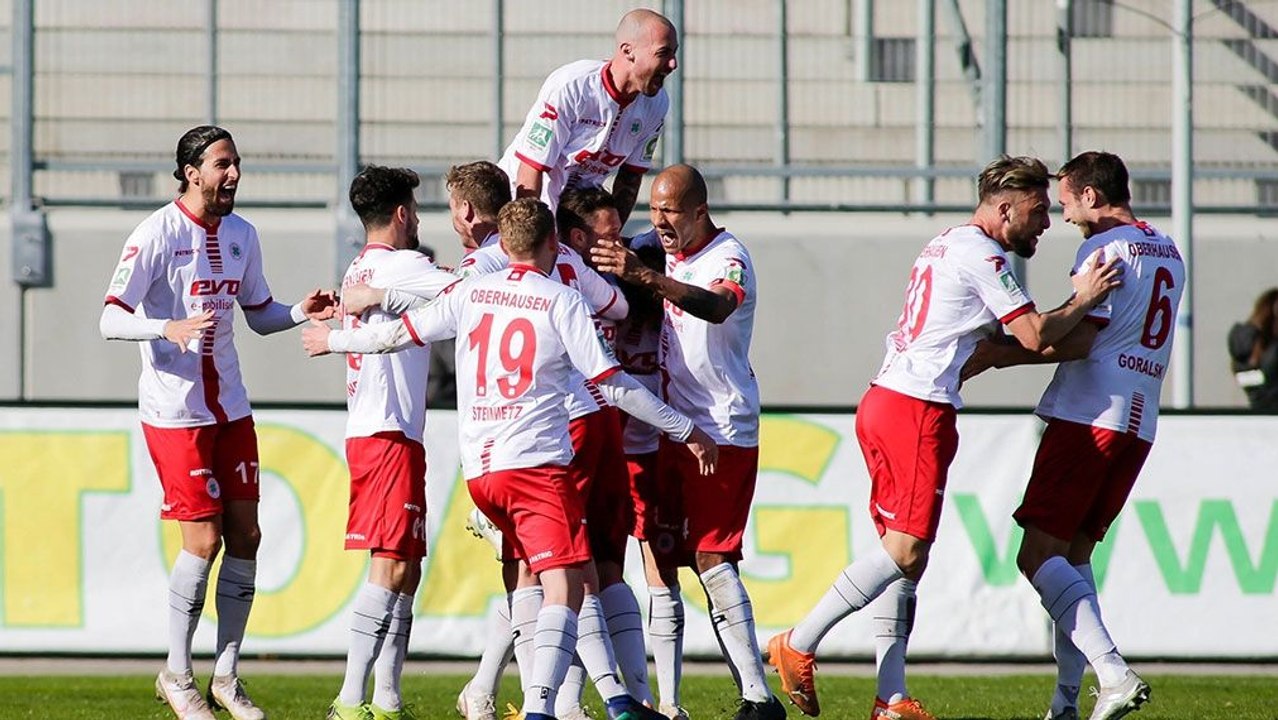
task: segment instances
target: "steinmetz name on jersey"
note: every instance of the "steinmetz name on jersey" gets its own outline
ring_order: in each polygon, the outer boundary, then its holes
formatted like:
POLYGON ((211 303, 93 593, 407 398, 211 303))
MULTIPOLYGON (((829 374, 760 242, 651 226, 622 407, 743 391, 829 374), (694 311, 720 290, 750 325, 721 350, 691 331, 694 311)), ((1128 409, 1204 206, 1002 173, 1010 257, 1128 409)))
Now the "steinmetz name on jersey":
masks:
POLYGON ((233 307, 237 303, 247 310, 261 309, 273 301, 263 273, 259 241, 254 227, 236 214, 225 215, 217 225, 205 225, 175 200, 148 216, 128 238, 104 299, 142 317, 154 319, 185 319, 211 310, 214 322, 187 352, 164 338, 140 343, 142 370, 139 382, 139 410, 143 422, 156 427, 195 427, 233 421, 250 415, 251 411, 233 342, 233 307))
POLYGON ((650 168, 669 103, 664 89, 651 97, 641 94, 623 104, 621 94, 612 83, 608 62, 582 59, 560 67, 547 78, 516 139, 509 145, 499 163, 514 184, 521 162, 548 174, 539 198, 554 210, 565 187, 601 187, 605 179, 620 166, 641 174, 650 168))
POLYGON ((620 369, 598 332, 582 295, 528 265, 514 264, 507 269, 454 284, 432 304, 404 315, 402 320, 415 341, 421 344, 455 335, 460 445, 464 477, 470 479, 495 471, 551 465, 567 465, 573 457, 568 414, 564 401, 574 370, 593 380, 602 380, 620 369))
MULTIPOLYGON (((430 365, 428 348, 415 348, 397 354, 346 355, 346 377, 348 416, 346 438, 365 437, 386 431, 400 431, 407 437, 421 443, 424 431, 427 381, 430 365)), ((385 244, 369 243, 350 264, 343 279, 342 290, 361 283, 380 288, 392 287, 428 300, 432 298, 457 279, 452 274, 440 269, 426 256, 414 250, 398 250, 385 244)), ((398 317, 374 308, 365 313, 364 319, 343 314, 342 329, 399 321, 398 317)))
POLYGON ((692 255, 667 255, 666 275, 680 282, 708 289, 720 286, 728 288, 737 296, 737 307, 723 323, 715 324, 698 318, 666 301, 658 358, 664 375, 666 402, 708 433, 717 444, 744 447, 757 447, 760 405, 757 381, 749 362, 757 286, 751 259, 744 245, 727 230, 720 230, 717 236, 692 255))
POLYGON ((1177 312, 1186 279, 1184 263, 1174 242, 1144 222, 1114 228, 1084 240, 1077 253, 1074 272, 1080 272, 1093 252, 1102 250, 1100 264, 1116 256, 1121 258, 1122 282, 1088 316, 1101 327, 1087 358, 1059 364, 1036 410, 1040 416, 1082 423, 1120 432, 1136 433, 1141 439, 1152 442, 1155 438, 1161 388, 1169 364, 1177 312))
POLYGON ((1035 307, 1031 299, 1011 271, 1011 264, 1003 248, 974 225, 952 228, 929 242, 917 258, 910 273, 905 302, 896 330, 886 337, 886 359, 872 383, 915 398, 963 407, 959 391, 960 371, 980 340, 992 334, 999 323, 1006 324, 1035 307))

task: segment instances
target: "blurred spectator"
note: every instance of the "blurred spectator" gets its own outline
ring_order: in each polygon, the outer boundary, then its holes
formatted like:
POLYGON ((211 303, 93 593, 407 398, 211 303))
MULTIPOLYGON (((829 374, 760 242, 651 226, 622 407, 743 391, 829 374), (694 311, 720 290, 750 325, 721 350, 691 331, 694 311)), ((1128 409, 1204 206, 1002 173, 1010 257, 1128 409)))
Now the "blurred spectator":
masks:
POLYGON ((1260 295, 1248 320, 1234 325, 1228 334, 1228 347, 1236 380, 1247 396, 1251 409, 1258 412, 1278 413, 1278 288, 1270 288, 1260 295))

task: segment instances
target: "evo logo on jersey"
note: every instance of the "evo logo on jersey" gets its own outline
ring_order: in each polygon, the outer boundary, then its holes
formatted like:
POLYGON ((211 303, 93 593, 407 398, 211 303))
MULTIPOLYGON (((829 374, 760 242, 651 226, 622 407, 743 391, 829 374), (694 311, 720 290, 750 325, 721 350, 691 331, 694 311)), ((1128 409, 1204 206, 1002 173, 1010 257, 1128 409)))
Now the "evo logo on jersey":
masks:
POLYGON ((584 165, 594 162, 600 163, 608 168, 617 167, 626 157, 610 153, 604 149, 596 151, 582 150, 574 157, 574 161, 579 164, 584 165))
POLYGON ((241 280, 231 279, 218 280, 208 279, 197 279, 192 282, 189 293, 192 296, 207 296, 224 294, 233 296, 238 294, 241 284, 241 280))

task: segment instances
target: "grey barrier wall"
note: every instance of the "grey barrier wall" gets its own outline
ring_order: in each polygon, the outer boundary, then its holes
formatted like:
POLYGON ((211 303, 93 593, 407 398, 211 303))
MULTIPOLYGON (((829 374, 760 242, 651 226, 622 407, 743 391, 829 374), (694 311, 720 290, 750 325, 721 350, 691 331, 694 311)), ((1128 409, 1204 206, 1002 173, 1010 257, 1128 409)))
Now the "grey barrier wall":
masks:
MULTIPOLYGON (((765 404, 846 406, 856 403, 882 359, 884 337, 899 315, 909 266, 924 242, 947 227, 965 222, 966 216, 907 217, 899 215, 730 213, 714 218, 746 241, 758 270, 760 291, 752 356, 765 404)), ((0 314, 0 367, 12 378, 22 357, 26 400, 94 400, 135 398, 139 363, 137 348, 130 343, 101 341, 97 328, 103 295, 126 236, 146 212, 62 209, 50 212, 56 288, 28 290, 23 300, 24 338, 18 326, 17 293, 5 282, 0 304, 10 310, 0 314)), ((1278 283, 1278 221, 1269 218, 1216 216, 1199 218, 1197 240, 1195 383, 1198 407, 1240 406, 1244 401, 1229 372, 1224 347, 1228 325, 1246 316, 1257 293, 1278 283)), ((248 209, 242 213, 259 227, 268 278, 277 299, 293 302, 311 287, 330 285, 336 274, 330 215, 324 211, 248 209)), ((265 338, 253 335, 237 315, 237 342, 251 398, 261 401, 342 401, 342 365, 335 359, 306 360, 296 330, 265 338)), ((1040 307, 1053 307, 1068 294, 1067 273, 1080 237, 1057 216, 1028 266, 1029 286, 1040 307)), ((1026 406, 1035 402, 1051 373, 1046 367, 995 372, 972 381, 963 392, 970 406, 1026 406)), ((431 213, 422 216, 421 242, 437 249, 442 262, 455 264, 461 253, 445 214, 431 213)), ((0 398, 18 398, 15 382, 0 387, 0 398)), ((8 237, 0 234, 0 249, 8 246, 8 237)))

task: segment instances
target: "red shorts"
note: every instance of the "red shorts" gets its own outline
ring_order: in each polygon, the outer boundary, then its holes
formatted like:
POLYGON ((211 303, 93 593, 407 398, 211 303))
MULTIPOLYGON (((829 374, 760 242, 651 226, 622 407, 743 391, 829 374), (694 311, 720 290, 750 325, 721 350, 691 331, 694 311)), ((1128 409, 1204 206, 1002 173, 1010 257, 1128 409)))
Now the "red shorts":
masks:
POLYGON ((222 514, 223 501, 258 501, 260 496, 259 479, 259 457, 253 418, 249 416, 227 423, 187 428, 159 428, 142 423, 145 440, 162 486, 164 496, 160 518, 179 520, 198 520, 222 514))
POLYGON ((474 503, 503 533, 503 559, 525 559, 533 573, 580 564, 592 558, 586 532, 583 503, 577 490, 577 479, 571 467, 546 465, 539 467, 496 471, 468 480, 467 486, 474 503))
POLYGON ((587 530, 592 554, 596 560, 623 563, 630 529, 633 524, 634 509, 630 496, 628 474, 622 441, 620 414, 615 408, 608 407, 573 420, 568 424, 575 456, 570 464, 584 484, 578 489, 585 504, 587 530))
POLYGON ((374 555, 413 562, 426 555, 426 496, 425 487, 426 459, 423 445, 406 437, 401 431, 386 431, 367 437, 348 438, 345 444, 347 463, 350 470, 350 497, 345 542, 346 550, 367 549, 374 555))
POLYGON ((871 478, 870 515, 881 537, 888 529, 930 542, 936 538, 949 468, 957 452, 958 440, 955 408, 949 404, 916 399, 879 386, 871 386, 862 399, 856 414, 856 434, 871 478))
POLYGON ((697 459, 686 446, 663 436, 658 453, 658 475, 663 481, 677 483, 681 489, 681 502, 685 517, 684 553, 707 552, 725 555, 731 563, 742 558, 742 540, 756 485, 759 454, 758 447, 741 447, 719 444, 718 464, 714 475, 701 476, 697 459))
POLYGON ((1153 444, 1135 435, 1068 421, 1051 419, 1044 433, 1034 460, 1032 474, 1021 505, 1014 513, 1014 518, 1023 527, 1035 527, 1063 541, 1071 541, 1081 533, 1097 542, 1101 541, 1124 505, 1153 444))
POLYGON ((658 452, 626 456, 630 475, 631 493, 634 506, 634 520, 631 535, 640 540, 648 542, 651 550, 659 560, 668 558, 678 564, 683 547, 685 532, 682 505, 682 491, 673 474, 658 474, 658 452))

